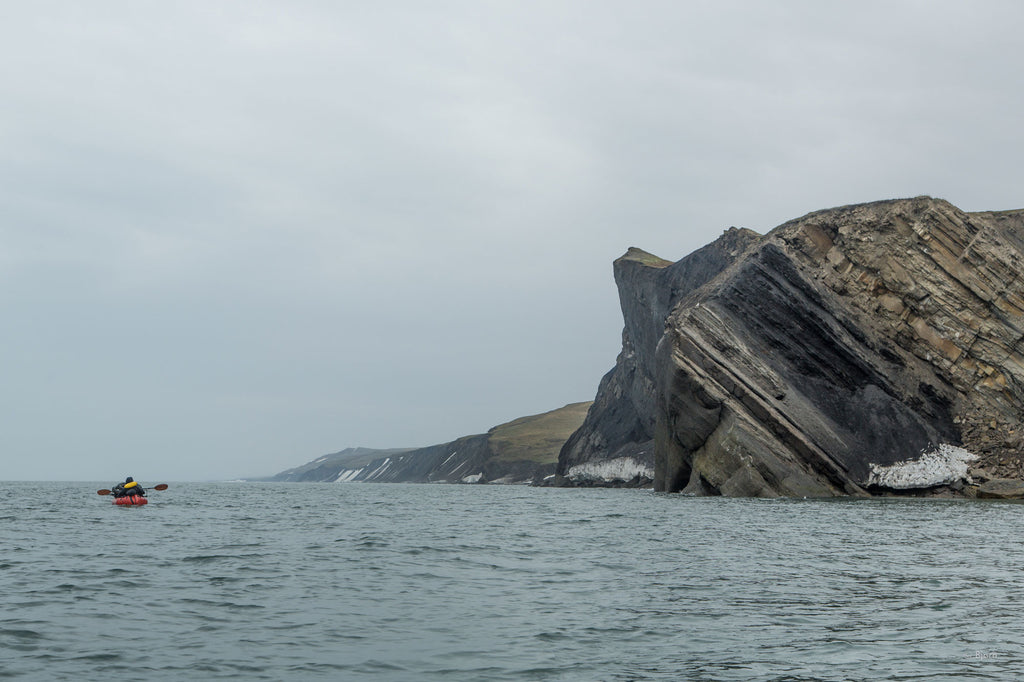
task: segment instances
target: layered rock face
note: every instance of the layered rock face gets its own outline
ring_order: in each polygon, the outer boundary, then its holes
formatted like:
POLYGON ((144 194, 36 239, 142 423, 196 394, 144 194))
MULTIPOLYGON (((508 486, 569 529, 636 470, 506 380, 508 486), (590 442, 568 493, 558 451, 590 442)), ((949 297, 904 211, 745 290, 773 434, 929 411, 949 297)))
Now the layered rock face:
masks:
MULTIPOLYGON (((968 214, 943 201, 922 197, 825 210, 785 224, 761 238, 747 232, 716 271, 673 289, 661 289, 660 275, 650 272, 636 284, 619 285, 626 324, 623 355, 602 385, 590 417, 562 451, 561 468, 582 454, 593 460, 614 458, 625 442, 644 443, 636 434, 653 438, 656 489, 739 496, 805 496, 856 495, 879 489, 907 488, 956 483, 975 452, 974 468, 999 477, 1021 476, 1019 421, 1024 394, 1024 211, 968 214), (599 423, 598 406, 629 404, 634 431, 599 423), (655 300, 672 307, 656 333, 658 308, 655 300), (637 313, 646 310, 652 319, 637 321, 637 313)), ((664 274, 684 261, 657 269, 664 274)))
POLYGON ((666 318, 677 302, 719 274, 761 236, 752 231, 732 228, 716 241, 673 264, 636 248, 630 248, 626 254, 614 262, 613 270, 625 324, 622 336, 623 347, 612 370, 602 378, 595 401, 588 412, 583 424, 565 443, 559 457, 559 474, 573 479, 653 477, 655 418, 655 349, 663 333, 666 318))

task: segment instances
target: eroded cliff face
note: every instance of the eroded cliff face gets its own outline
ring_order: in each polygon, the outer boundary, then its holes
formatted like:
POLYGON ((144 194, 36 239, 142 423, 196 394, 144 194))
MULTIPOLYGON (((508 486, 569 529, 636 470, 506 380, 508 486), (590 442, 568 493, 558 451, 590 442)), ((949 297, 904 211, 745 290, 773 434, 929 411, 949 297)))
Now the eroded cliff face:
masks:
POLYGON ((917 198, 822 210, 776 228, 719 274, 679 302, 670 315, 656 355, 655 488, 705 494, 773 496, 863 494, 866 488, 899 478, 882 478, 877 473, 944 452, 964 453, 955 445, 981 456, 976 465, 1003 476, 1019 474, 1019 423, 1024 405, 1024 259, 1024 212, 967 214, 939 199, 917 198))
POLYGON ((1024 211, 966 213, 940 200, 918 197, 818 211, 783 225, 764 236, 733 228, 711 244, 673 264, 632 248, 614 266, 625 323, 622 351, 613 370, 605 376, 585 422, 560 451, 560 474, 606 465, 652 467, 656 489, 710 495, 755 496, 815 496, 850 495, 959 484, 970 478, 1024 478, 1020 421, 1024 404, 1024 211))
POLYGON ((570 478, 626 479, 653 476, 655 419, 656 415, 655 350, 663 333, 667 316, 678 301, 712 279, 737 259, 749 245, 758 241, 761 236, 753 231, 733 228, 724 233, 719 239, 674 264, 633 247, 614 263, 613 270, 625 324, 622 336, 623 347, 612 370, 602 378, 595 401, 581 426, 566 442, 559 455, 559 473, 570 478))

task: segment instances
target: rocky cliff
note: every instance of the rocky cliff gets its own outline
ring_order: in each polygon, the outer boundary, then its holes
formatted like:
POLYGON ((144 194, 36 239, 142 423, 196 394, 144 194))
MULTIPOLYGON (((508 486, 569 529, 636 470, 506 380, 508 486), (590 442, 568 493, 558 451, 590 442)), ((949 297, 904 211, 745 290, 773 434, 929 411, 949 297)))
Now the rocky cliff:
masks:
POLYGON ((763 237, 734 229, 712 244, 671 266, 631 250, 615 265, 626 326, 622 355, 602 384, 590 415, 562 450, 559 468, 566 471, 582 462, 611 461, 634 449, 653 450, 656 489, 701 494, 748 495, 843 495, 962 484, 971 465, 976 475, 1012 477, 1021 475, 1019 422, 1024 404, 1024 211, 968 214, 943 201, 922 197, 823 210, 782 225, 763 237), (693 268, 709 254, 718 254, 706 267, 693 268), (682 281, 670 280, 674 268, 682 281))
POLYGON ((524 417, 491 428, 487 433, 466 436, 448 443, 413 449, 379 450, 352 448, 321 457, 305 465, 284 471, 269 479, 279 481, 503 483, 522 483, 539 482, 554 476, 559 451, 568 436, 579 427, 591 402, 573 404, 541 414, 524 417))
POLYGON ((666 318, 677 302, 719 274, 761 236, 752 231, 732 228, 716 241, 674 264, 633 247, 612 265, 625 324, 622 336, 623 347, 614 368, 602 378, 596 398, 581 427, 566 442, 559 456, 559 474, 572 479, 654 477, 655 395, 655 348, 663 333, 666 318))

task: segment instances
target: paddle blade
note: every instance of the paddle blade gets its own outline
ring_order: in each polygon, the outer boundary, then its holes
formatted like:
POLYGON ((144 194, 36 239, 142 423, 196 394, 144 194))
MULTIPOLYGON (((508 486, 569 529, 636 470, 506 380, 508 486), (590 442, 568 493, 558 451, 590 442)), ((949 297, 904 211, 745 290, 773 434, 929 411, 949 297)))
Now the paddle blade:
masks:
POLYGON ((97 491, 98 496, 99 495, 109 495, 112 491, 108 489, 101 489, 97 491))
POLYGON ((159 484, 152 487, 153 490, 157 490, 160 491, 165 490, 169 487, 168 486, 167 484, 159 484))

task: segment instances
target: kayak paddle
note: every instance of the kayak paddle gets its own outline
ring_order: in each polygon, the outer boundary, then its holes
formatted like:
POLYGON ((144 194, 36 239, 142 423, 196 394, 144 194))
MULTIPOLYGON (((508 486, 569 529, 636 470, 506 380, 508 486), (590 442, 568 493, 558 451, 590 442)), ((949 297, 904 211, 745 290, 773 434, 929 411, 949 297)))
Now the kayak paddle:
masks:
MULTIPOLYGON (((158 491, 166 490, 169 486, 166 484, 159 484, 154 486, 149 490, 160 490, 158 491)), ((112 491, 108 489, 101 489, 97 491, 97 495, 109 495, 112 491)))

